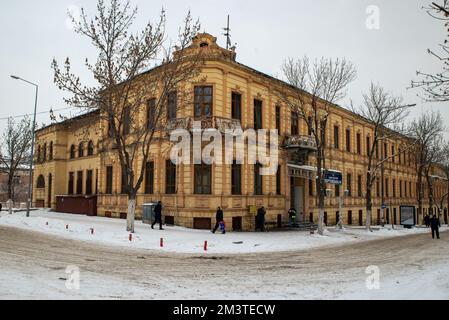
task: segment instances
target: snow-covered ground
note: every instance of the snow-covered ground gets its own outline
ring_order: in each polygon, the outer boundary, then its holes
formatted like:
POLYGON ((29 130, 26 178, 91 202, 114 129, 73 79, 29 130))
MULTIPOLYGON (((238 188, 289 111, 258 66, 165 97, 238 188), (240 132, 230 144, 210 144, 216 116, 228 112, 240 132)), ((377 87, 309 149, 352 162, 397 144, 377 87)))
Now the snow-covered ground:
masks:
MULTIPOLYGON (((229 232, 224 235, 220 233, 213 234, 206 230, 195 230, 178 227, 164 226, 165 230, 161 231, 156 226, 154 230, 140 221, 136 221, 136 228, 131 241, 129 241, 129 233, 125 231, 126 221, 101 217, 92 217, 51 212, 46 210, 31 211, 31 217, 25 218, 25 212, 18 212, 10 215, 6 212, 0 213, 0 225, 15 227, 71 239, 132 248, 181 253, 204 253, 204 241, 208 242, 208 253, 223 254, 293 251, 376 239, 408 235, 416 233, 428 233, 429 229, 422 228, 404 229, 400 226, 396 226, 392 230, 391 225, 383 228, 375 227, 373 232, 368 232, 362 227, 347 227, 341 232, 330 226, 323 236, 303 231, 267 232, 263 233, 245 232, 229 232), (160 238, 163 238, 164 248, 160 247, 160 238), (91 228, 95 230, 91 235, 91 228)), ((441 231, 447 230, 446 225, 441 231)))

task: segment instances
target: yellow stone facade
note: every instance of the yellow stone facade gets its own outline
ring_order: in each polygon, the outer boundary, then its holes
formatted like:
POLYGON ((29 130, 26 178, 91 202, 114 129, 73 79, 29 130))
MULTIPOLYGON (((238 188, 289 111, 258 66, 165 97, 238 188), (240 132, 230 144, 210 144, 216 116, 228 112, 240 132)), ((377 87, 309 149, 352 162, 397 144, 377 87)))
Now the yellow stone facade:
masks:
MULTIPOLYGON (((278 194, 276 176, 264 176, 262 195, 254 195, 254 165, 242 164, 241 195, 231 195, 231 165, 212 165, 211 195, 199 195, 194 193, 193 165, 181 165, 176 168, 177 194, 165 194, 166 186, 165 168, 171 146, 166 139, 157 139, 151 147, 151 159, 154 163, 154 194, 145 194, 142 186, 137 198, 136 216, 141 217, 143 204, 161 200, 164 206, 163 215, 171 217, 175 224, 191 228, 195 226, 195 219, 202 218, 210 219, 213 225, 217 206, 223 207, 227 225, 241 230, 252 230, 254 226, 254 216, 249 210, 250 206, 265 206, 267 212, 266 221, 277 224, 280 219, 284 225, 288 220, 287 210, 292 206, 292 183, 297 187, 301 195, 300 205, 303 221, 318 221, 315 182, 310 192, 308 178, 289 177, 288 157, 284 148, 280 147, 280 194, 278 194)), ((109 147, 107 135, 107 124, 99 118, 96 111, 37 131, 36 147, 41 149, 41 158, 36 160, 33 198, 34 204, 56 209, 56 196, 68 194, 69 173, 83 172, 83 195, 86 191, 86 170, 93 170, 92 189, 97 196, 98 216, 125 217, 127 210, 127 196, 120 194, 121 179, 119 159, 109 147), (112 166, 114 174, 112 193, 106 194, 106 166, 112 166), (46 182, 44 188, 37 188, 36 179, 42 175, 46 182), (93 142, 93 155, 87 156, 87 143, 93 142), (82 157, 78 157, 78 147, 82 141, 85 149, 82 157), (75 146, 76 156, 71 160, 71 146, 75 146), (45 160, 42 155, 45 146, 47 150, 45 160), (52 143, 52 157, 48 149, 52 143)), ((241 123, 242 129, 254 128, 254 99, 262 101, 262 114, 263 129, 276 129, 276 106, 280 107, 280 129, 281 143, 291 135, 291 110, 281 103, 277 94, 278 90, 291 90, 286 84, 235 61, 235 53, 218 47, 215 38, 203 33, 193 44, 208 43, 204 50, 220 53, 207 60, 200 74, 195 81, 183 85, 193 92, 195 85, 213 86, 213 118, 231 120, 231 101, 233 91, 242 95, 241 123)), ((372 134, 373 128, 365 121, 347 110, 337 106, 332 106, 327 129, 327 165, 329 169, 342 171, 343 183, 340 193, 347 188, 347 175, 351 173, 351 196, 345 199, 342 211, 343 223, 365 224, 366 209, 364 203, 366 162, 366 139, 372 134), (340 135, 338 149, 334 145, 335 131, 340 135), (346 130, 350 133, 349 139, 350 149, 346 150, 346 130), (358 190, 358 179, 361 175, 361 191, 358 190), (360 135, 359 144, 356 135, 360 135)), ((417 206, 416 193, 416 176, 412 158, 407 151, 393 161, 388 161, 385 166, 385 177, 388 181, 388 193, 386 197, 388 221, 399 223, 399 206, 404 205, 417 206)), ((329 225, 335 224, 339 208, 334 186, 329 184, 331 194, 326 200, 326 220, 329 225)), ((373 194, 373 223, 376 223, 381 203, 374 185, 373 194)), ((177 111, 177 118, 194 117, 193 103, 177 111)), ((387 142, 388 153, 401 147, 406 138, 387 142)), ((304 136, 308 134, 305 121, 299 120, 299 134, 304 136)), ((306 165, 314 166, 314 158, 311 154, 306 165)), ((446 180, 442 189, 448 184, 446 180)))

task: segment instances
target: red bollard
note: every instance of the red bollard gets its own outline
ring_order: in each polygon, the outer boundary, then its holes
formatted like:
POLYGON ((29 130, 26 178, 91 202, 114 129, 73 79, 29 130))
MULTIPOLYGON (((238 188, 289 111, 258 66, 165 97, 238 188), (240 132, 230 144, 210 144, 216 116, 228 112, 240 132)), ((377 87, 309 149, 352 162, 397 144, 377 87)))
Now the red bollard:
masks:
POLYGON ((208 243, 206 240, 204 243, 204 251, 207 251, 207 247, 208 243))
POLYGON ((164 242, 162 237, 160 240, 160 247, 163 248, 164 246, 164 242))
POLYGON ((129 241, 132 241, 132 234, 129 234, 129 241))

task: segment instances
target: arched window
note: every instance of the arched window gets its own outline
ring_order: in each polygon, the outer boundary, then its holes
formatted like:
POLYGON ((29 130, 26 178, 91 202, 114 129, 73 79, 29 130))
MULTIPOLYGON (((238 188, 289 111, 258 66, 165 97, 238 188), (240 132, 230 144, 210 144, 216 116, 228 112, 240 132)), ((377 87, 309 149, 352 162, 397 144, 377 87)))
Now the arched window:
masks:
POLYGON ((49 160, 53 160, 53 142, 50 142, 49 153, 49 160))
POLYGON ((92 156, 94 153, 94 145, 93 141, 89 141, 88 146, 88 156, 92 156))
POLYGON ((40 162, 41 158, 41 148, 40 144, 37 148, 37 152, 36 161, 39 162, 40 162))
POLYGON ((80 158, 84 156, 84 144, 81 142, 78 147, 78 157, 80 157, 80 158))
POLYGON ((47 159, 47 145, 48 144, 44 143, 43 150, 43 156, 42 161, 46 161, 47 159))
POLYGON ((70 150, 70 159, 74 159, 75 157, 75 146, 73 145, 71 145, 70 150))
POLYGON ((39 175, 38 179, 37 180, 37 188, 45 188, 45 179, 43 175, 39 175))

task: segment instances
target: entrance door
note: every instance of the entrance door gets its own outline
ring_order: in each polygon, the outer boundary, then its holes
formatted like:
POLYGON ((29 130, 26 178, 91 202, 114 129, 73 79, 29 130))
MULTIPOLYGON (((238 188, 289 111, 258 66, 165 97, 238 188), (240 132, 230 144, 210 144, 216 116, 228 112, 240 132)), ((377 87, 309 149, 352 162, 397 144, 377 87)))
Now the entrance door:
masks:
POLYGON ((302 186, 295 186, 294 191, 294 206, 296 210, 297 214, 295 223, 296 222, 304 222, 304 214, 303 210, 304 196, 304 187, 302 186))

